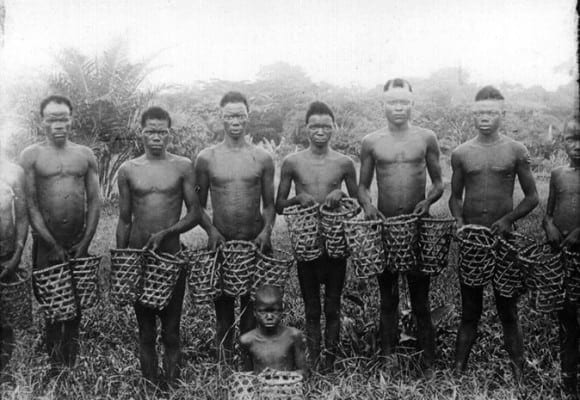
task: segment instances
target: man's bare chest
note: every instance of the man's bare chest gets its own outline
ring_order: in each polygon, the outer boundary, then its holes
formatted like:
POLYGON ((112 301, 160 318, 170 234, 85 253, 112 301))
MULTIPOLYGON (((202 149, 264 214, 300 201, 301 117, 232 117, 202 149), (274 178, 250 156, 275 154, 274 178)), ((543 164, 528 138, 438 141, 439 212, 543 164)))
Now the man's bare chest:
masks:
POLYGON ((374 153, 375 163, 379 166, 386 166, 394 164, 422 164, 425 162, 426 150, 425 145, 416 141, 384 141, 374 148, 374 153))
POLYGON ((169 194, 181 191, 182 183, 183 178, 179 172, 172 168, 138 168, 137 170, 132 172, 130 179, 130 186, 133 193, 142 196, 154 193, 160 193, 169 194))
POLYGON ((75 154, 57 154, 53 153, 40 155, 35 162, 35 171, 37 176, 43 178, 50 178, 59 176, 84 177, 88 170, 88 161, 79 155, 75 154))

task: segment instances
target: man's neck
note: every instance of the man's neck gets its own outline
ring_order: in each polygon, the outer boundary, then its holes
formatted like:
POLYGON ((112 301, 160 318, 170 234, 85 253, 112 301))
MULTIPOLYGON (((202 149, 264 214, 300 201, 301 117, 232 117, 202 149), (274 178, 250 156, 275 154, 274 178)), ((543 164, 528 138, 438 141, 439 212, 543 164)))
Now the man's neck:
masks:
POLYGON ((404 134, 409 131, 410 125, 408 121, 402 124, 395 124, 389 121, 388 122, 388 128, 391 133, 398 134, 404 134))
POLYGON ((159 154, 152 154, 149 150, 145 149, 145 156, 147 160, 152 160, 150 161, 159 160, 165 160, 167 157, 167 153, 165 149, 159 154))
POLYGON ((246 143, 245 135, 240 136, 236 138, 231 137, 226 134, 225 138, 224 139, 224 144, 229 148, 235 149, 239 149, 244 147, 247 146, 247 141, 246 143))
POLYGON ((322 146, 318 146, 311 144, 310 143, 309 150, 313 156, 321 158, 325 156, 329 153, 329 146, 327 142, 326 144, 322 146))
POLYGON ((479 132, 477 137, 477 141, 483 144, 492 144, 498 141, 500 138, 499 130, 497 130, 493 132, 488 134, 483 134, 479 132))
POLYGON ((570 159, 570 162, 569 167, 573 169, 580 169, 580 159, 570 159))

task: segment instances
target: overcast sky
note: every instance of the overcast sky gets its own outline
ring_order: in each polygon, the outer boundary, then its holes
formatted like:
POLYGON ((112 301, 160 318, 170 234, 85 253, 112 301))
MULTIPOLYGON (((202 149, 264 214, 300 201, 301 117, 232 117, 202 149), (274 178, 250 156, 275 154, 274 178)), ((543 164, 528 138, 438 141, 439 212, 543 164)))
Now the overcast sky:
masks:
POLYGON ((5 0, 7 12, 5 44, 2 61, 5 77, 13 76, 18 71, 31 71, 50 68, 52 54, 65 46, 75 46, 90 54, 101 52, 112 40, 128 39, 131 57, 137 59, 160 52, 152 63, 164 66, 151 77, 155 81, 186 83, 213 78, 232 80, 253 80, 260 66, 279 61, 300 65, 314 81, 323 81, 346 86, 353 84, 371 88, 394 76, 424 76, 441 67, 460 66, 469 72, 473 81, 479 84, 509 82, 528 86, 539 84, 550 90, 568 82, 575 72, 576 31, 575 0, 409 0, 405 1, 371 0, 358 1, 348 0, 237 0, 5 0))

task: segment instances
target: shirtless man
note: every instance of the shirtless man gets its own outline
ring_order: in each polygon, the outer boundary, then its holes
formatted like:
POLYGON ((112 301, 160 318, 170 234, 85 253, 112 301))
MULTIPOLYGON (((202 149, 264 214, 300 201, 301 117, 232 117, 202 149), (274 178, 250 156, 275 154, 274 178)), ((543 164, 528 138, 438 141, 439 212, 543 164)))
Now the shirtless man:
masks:
MULTIPOLYGON (((96 158, 90 148, 70 142, 67 138, 71 132, 72 114, 72 105, 67 98, 60 96, 51 96, 42 101, 40 108, 43 129, 46 136, 46 141, 26 148, 20 156, 20 163, 25 172, 26 182, 25 188, 30 222, 33 229, 33 268, 42 268, 66 261, 69 257, 78 258, 87 256, 88 249, 97 227, 101 205, 96 158)), ((46 322, 46 344, 52 366, 51 373, 57 373, 62 364, 73 367, 78 351, 79 326, 81 317, 80 311, 74 319, 62 322, 46 322)))
POLYGON ((240 336, 240 342, 244 356, 244 366, 246 370, 259 373, 268 368, 281 371, 294 371, 299 370, 305 376, 307 372, 303 333, 298 330, 281 324, 283 315, 283 307, 282 290, 277 287, 266 285, 258 289, 255 296, 255 309, 254 313, 258 327, 240 336))
MULTIPOLYGON (((331 149, 329 143, 335 128, 334 115, 328 106, 321 102, 315 102, 310 105, 306 115, 306 123, 308 128, 310 145, 308 149, 290 155, 282 162, 281 175, 276 202, 277 213, 282 213, 285 207, 299 204, 305 207, 318 203, 334 208, 339 204, 340 199, 347 196, 341 189, 344 181, 351 197, 357 198, 356 172, 353 161, 348 157, 331 149), (294 181, 296 197, 288 198, 292 183, 294 181)), ((325 312, 326 324, 325 341, 327 352, 324 369, 332 369, 335 360, 340 330, 340 301, 345 277, 346 259, 330 259, 326 254, 319 258, 308 262, 298 262, 298 277, 305 306, 306 322, 306 331, 309 353, 313 364, 318 364, 321 350, 321 323, 320 285, 325 284, 325 312)))
MULTIPOLYGON (((28 233, 28 220, 24 190, 25 180, 23 171, 21 167, 5 159, 0 149, 0 192, 0 281, 10 282, 16 279, 16 275, 28 233)), ((0 309, 0 373, 9 361, 14 347, 14 335, 13 330, 10 326, 3 324, 2 311, 0 309)))
MULTIPOLYGON (((549 194, 546 213, 543 223, 543 227, 549 242, 555 247, 567 247, 576 252, 580 251, 580 122, 576 119, 571 119, 564 125, 564 139, 565 149, 570 161, 569 166, 556 168, 551 174, 549 194)), ((560 346, 561 372, 564 390, 571 397, 575 399, 580 398, 577 388, 577 383, 578 364, 580 360, 578 348, 580 333, 580 327, 577 320, 578 306, 566 300, 563 310, 558 312, 560 336, 560 346)))
MULTIPOLYGON (((440 152, 436 136, 432 131, 411 125, 409 121, 413 103, 413 95, 411 86, 407 81, 400 79, 388 80, 384 87, 385 112, 388 122, 387 126, 366 136, 362 141, 359 189, 359 199, 367 217, 371 219, 409 214, 428 215, 430 206, 442 196, 443 188, 439 158, 440 152), (375 169, 377 174, 378 196, 378 209, 372 204, 369 190, 375 169), (426 195, 426 169, 433 184, 426 195)), ((430 375, 435 355, 435 332, 431 321, 429 297, 430 277, 417 273, 408 273, 407 278, 411 299, 412 310, 417 320, 418 342, 423 351, 424 375, 430 375)), ((398 274, 386 270, 378 276, 381 298, 380 325, 381 352, 384 357, 392 355, 398 340, 398 309, 399 299, 398 274)))
MULTIPOLYGON (((527 149, 521 144, 499 133, 500 123, 504 113, 503 102, 504 98, 496 88, 487 85, 477 93, 473 110, 475 127, 479 130, 477 136, 457 147, 452 153, 451 162, 453 170, 452 181, 452 191, 449 203, 450 210, 457 223, 458 228, 466 224, 476 224, 490 227, 496 234, 504 234, 511 231, 514 222, 530 213, 538 203, 538 197, 533 176, 530 169, 530 159, 527 149), (513 203, 514 181, 517 176, 525 196, 514 210, 513 203)), ((481 316, 483 287, 471 287, 461 284, 462 311, 461 322, 457 336, 455 368, 458 373, 465 371, 470 351, 476 338, 477 326, 481 316)), ((515 379, 520 382, 523 366, 523 340, 517 312, 517 296, 509 298, 502 296, 495 290, 496 307, 504 330, 504 343, 511 360, 515 379)))
MULTIPOLYGON (((160 252, 175 254, 181 249, 179 236, 202 221, 202 213, 195 189, 192 161, 187 158, 175 155, 165 151, 171 136, 171 118, 163 108, 151 107, 142 114, 141 123, 142 128, 141 137, 145 150, 145 154, 122 164, 118 174, 119 200, 119 219, 117 229, 117 247, 139 249, 146 246, 160 252), (188 209, 187 215, 180 220, 183 203, 188 209)), ((144 377, 155 384, 158 380, 156 344, 156 315, 161 321, 161 339, 165 348, 164 357, 164 366, 167 383, 172 384, 179 378, 180 344, 179 330, 185 285, 185 268, 177 281, 169 304, 163 309, 159 311, 148 308, 137 302, 134 306, 139 328, 140 358, 141 369, 144 377)), ((205 227, 213 236, 217 232, 210 224, 209 217, 205 216, 205 227)))
MULTIPOLYGON (((247 142, 245 138, 249 111, 247 100, 240 92, 227 92, 220 101, 221 115, 225 132, 224 141, 200 152, 197 158, 195 168, 200 203, 204 208, 207 204, 208 192, 210 190, 213 214, 213 224, 225 240, 241 240, 254 241, 263 252, 271 248, 270 238, 275 219, 273 179, 274 175, 274 163, 272 157, 265 151, 247 142)), ((217 330, 216 335, 220 357, 225 356, 226 361, 231 361, 233 353, 234 304, 236 298, 222 294, 215 302, 217 330)), ((246 332, 254 328, 253 307, 249 294, 241 297, 240 333, 246 332)))

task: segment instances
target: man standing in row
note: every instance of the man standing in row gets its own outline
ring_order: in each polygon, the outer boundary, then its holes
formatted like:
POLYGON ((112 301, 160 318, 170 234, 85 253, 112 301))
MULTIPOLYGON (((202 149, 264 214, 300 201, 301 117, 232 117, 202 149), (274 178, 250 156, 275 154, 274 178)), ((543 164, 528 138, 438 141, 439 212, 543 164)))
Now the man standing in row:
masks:
MULTIPOLYGON (((440 152, 436 136, 432 131, 411 125, 409 121, 413 104, 413 92, 409 83, 401 79, 388 80, 384 87, 385 112, 388 122, 387 126, 366 136, 362 141, 359 189, 359 200, 368 219, 379 219, 381 215, 388 218, 404 214, 428 215, 430 206, 442 196, 443 188, 439 158, 440 152), (371 202, 370 187, 375 169, 377 174, 378 196, 378 210, 371 202), (432 186, 425 197, 426 179, 426 169, 432 182, 432 186)), ((410 272, 407 276, 413 314, 416 318, 419 344, 423 351, 424 374, 430 376, 435 354, 435 332, 431 319, 429 297, 430 277, 422 274, 410 272)), ((380 325, 381 353, 385 356, 393 355, 398 339, 398 308, 399 302, 398 273, 391 273, 386 269, 378 278, 381 298, 380 325)))
MULTIPOLYGON (((88 249, 97 227, 101 204, 96 159, 91 149, 68 140, 71 133, 73 107, 69 99, 61 96, 51 96, 42 101, 40 108, 43 128, 47 141, 27 147, 22 153, 20 163, 25 172, 26 182, 26 193, 30 223, 33 229, 33 268, 38 269, 67 261, 70 257, 77 258, 87 256, 88 249)), ((80 311, 73 320, 61 322, 46 322, 46 344, 52 366, 52 373, 57 373, 62 365, 74 366, 78 350, 79 327, 81 316, 80 311)))

